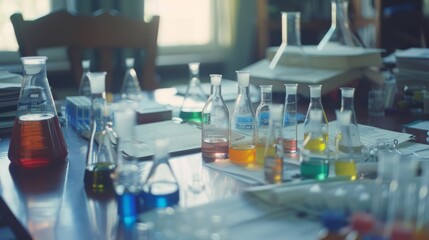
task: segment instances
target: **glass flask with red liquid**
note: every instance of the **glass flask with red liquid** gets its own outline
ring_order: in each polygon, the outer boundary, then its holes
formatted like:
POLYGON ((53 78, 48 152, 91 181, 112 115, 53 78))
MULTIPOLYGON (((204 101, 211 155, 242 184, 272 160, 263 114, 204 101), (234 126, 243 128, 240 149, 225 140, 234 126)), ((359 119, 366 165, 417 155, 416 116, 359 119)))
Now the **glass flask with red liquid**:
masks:
POLYGON ((24 76, 17 108, 17 112, 11 137, 8 156, 12 164, 28 168, 47 166, 67 161, 66 160, 68 151, 60 125, 47 78, 46 69, 46 63, 47 57, 25 57, 21 58, 24 71, 24 76))

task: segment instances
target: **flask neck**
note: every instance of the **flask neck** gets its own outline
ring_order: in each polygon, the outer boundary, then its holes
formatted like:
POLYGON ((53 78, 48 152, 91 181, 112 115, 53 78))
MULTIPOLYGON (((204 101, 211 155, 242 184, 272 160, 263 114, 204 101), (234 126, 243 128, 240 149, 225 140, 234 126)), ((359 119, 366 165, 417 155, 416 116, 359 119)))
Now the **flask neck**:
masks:
POLYGON ((100 94, 93 94, 92 97, 91 118, 91 119, 95 125, 96 129, 96 131, 98 131, 104 128, 107 123, 110 119, 108 115, 108 111, 104 92, 100 94))
POLYGON ((346 110, 354 110, 354 98, 352 97, 342 97, 341 104, 341 111, 346 110))
POLYGON ((348 8, 348 1, 344 0, 332 0, 331 3, 331 27, 335 27, 340 24, 344 26, 349 27, 348 8))
POLYGON ((211 85, 211 95, 216 96, 221 96, 221 85, 211 85))
POLYGON ((282 13, 282 42, 290 46, 301 46, 300 33, 300 14, 297 12, 286 12, 282 13))
POLYGON ((261 103, 265 103, 267 104, 272 103, 272 92, 265 92, 261 91, 261 103))

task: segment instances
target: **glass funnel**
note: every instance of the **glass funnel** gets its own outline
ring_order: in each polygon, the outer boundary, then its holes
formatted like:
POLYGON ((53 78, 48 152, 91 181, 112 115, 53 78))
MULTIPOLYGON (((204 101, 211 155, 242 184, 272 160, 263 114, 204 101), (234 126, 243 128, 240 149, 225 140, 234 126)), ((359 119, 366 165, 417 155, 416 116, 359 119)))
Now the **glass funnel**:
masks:
POLYGON ((356 36, 351 29, 350 26, 348 14, 348 8, 349 0, 331 0, 331 25, 328 31, 319 43, 316 49, 321 50, 338 49, 339 46, 358 47, 365 47, 356 36))
POLYGON ((199 73, 199 67, 200 63, 189 63, 190 80, 187 88, 184 100, 181 107, 179 117, 185 122, 190 122, 190 121, 194 122, 201 123, 202 119, 202 110, 207 100, 207 96, 204 92, 200 82, 199 73))
POLYGON ((46 73, 46 63, 47 57, 23 57, 21 59, 24 69, 24 75, 12 134, 9 149, 8 156, 12 163, 24 167, 35 167, 51 165, 57 163, 64 162, 68 153, 67 147, 64 138, 60 125, 52 96, 46 73))
POLYGON ((300 33, 300 12, 282 12, 282 42, 276 53, 270 63, 269 66, 270 69, 274 69, 278 63, 285 65, 299 67, 308 67, 309 63, 307 56, 304 51, 301 44, 300 33))

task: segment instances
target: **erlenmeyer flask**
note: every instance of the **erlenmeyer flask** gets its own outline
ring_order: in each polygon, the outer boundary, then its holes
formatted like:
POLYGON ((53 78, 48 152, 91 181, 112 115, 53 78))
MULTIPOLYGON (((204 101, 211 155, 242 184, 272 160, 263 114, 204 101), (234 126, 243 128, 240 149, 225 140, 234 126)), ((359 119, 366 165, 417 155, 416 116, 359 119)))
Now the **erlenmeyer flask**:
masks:
POLYGON ((84 96, 91 97, 91 91, 89 79, 87 74, 90 70, 90 60, 83 60, 82 63, 83 73, 82 75, 78 93, 79 96, 84 96))
POLYGON ((185 122, 189 122, 189 121, 201 123, 202 119, 202 110, 204 106, 207 101, 207 97, 202 88, 199 77, 199 67, 200 63, 189 63, 190 80, 187 88, 185 97, 181 107, 179 117, 185 122))
POLYGON ((116 145, 118 140, 116 134, 113 130, 105 98, 105 72, 94 72, 88 74, 89 76, 92 95, 92 102, 90 139, 88 144, 86 164, 84 179, 85 187, 88 189, 98 191, 103 191, 113 189, 113 181, 111 177, 116 166, 116 145))
POLYGON ((269 68, 274 69, 279 62, 285 65, 299 67, 308 67, 309 63, 308 58, 303 49, 301 45, 300 32, 300 12, 282 12, 282 42, 275 55, 270 63, 269 68))
POLYGON ((68 153, 67 148, 59 122, 46 73, 46 63, 47 57, 21 57, 24 69, 24 75, 18 103, 17 112, 15 120, 9 148, 8 156, 12 163, 24 167, 35 167, 51 165, 57 163, 64 162, 68 153))
POLYGON ((121 91, 121 95, 122 99, 124 99, 138 102, 141 97, 141 89, 137 75, 137 74, 134 68, 134 59, 132 58, 127 58, 126 61, 126 65, 127 69, 124 76, 121 91))
POLYGON ((336 116, 338 123, 337 131, 337 135, 336 143, 339 143, 340 141, 337 142, 337 138, 341 138, 342 147, 340 151, 338 146, 335 156, 335 172, 336 176, 350 176, 351 180, 355 180, 357 176, 356 161, 356 157, 353 153, 353 148, 351 144, 352 140, 351 139, 350 131, 351 127, 351 119, 352 113, 350 110, 346 110, 342 111, 336 110, 336 116))
POLYGON ((256 110, 255 117, 255 130, 254 141, 256 145, 255 150, 256 148, 256 163, 262 166, 264 161, 264 157, 265 145, 266 144, 269 127, 269 107, 272 102, 272 85, 260 85, 261 101, 256 110))
POLYGON ((317 47, 318 50, 322 50, 337 49, 342 46, 355 47, 365 47, 354 34, 350 27, 348 13, 348 8, 349 0, 331 0, 331 25, 328 31, 324 36, 320 42, 317 47))
POLYGON ((156 208, 162 208, 177 205, 179 201, 179 186, 177 180, 171 167, 169 163, 168 140, 160 139, 155 142, 155 148, 154 161, 145 183, 143 185, 142 197, 143 201, 143 210, 148 210, 156 208))
POLYGON ((324 137, 326 142, 328 142, 328 132, 329 134, 328 127, 328 120, 325 112, 323 106, 321 98, 321 91, 322 85, 309 85, 310 91, 310 101, 306 115, 304 122, 304 139, 306 139, 306 137, 311 130, 310 123, 310 111, 318 109, 322 111, 322 133, 324 137))
MULTIPOLYGON (((349 151, 343 148, 351 149, 353 154, 361 155, 360 154, 362 150, 363 146, 360 139, 359 129, 354 108, 354 94, 355 88, 347 87, 341 87, 341 107, 340 111, 351 111, 350 121, 350 125, 348 127, 349 135, 349 139, 346 141, 339 136, 336 136, 338 143, 338 150, 344 152, 349 151)), ((359 159, 355 159, 356 161, 359 159)))

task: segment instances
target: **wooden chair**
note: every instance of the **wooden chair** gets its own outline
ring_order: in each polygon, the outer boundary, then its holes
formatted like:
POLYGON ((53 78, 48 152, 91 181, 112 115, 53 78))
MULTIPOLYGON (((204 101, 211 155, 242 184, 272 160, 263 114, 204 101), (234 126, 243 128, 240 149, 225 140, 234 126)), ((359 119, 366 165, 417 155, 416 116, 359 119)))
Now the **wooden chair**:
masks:
POLYGON ((136 70, 142 89, 151 90, 155 89, 159 86, 155 78, 156 72, 156 67, 155 63, 157 52, 157 42, 159 23, 159 16, 155 16, 148 22, 131 19, 108 12, 99 12, 89 16, 83 16, 75 15, 63 10, 56 11, 34 20, 24 20, 21 13, 15 13, 10 18, 13 25, 21 56, 31 56, 38 55, 38 49, 57 47, 66 47, 71 67, 73 78, 78 87, 83 70, 81 62, 88 51, 94 51, 96 56, 96 64, 91 63, 91 71, 106 71, 106 91, 117 92, 121 85, 123 75, 119 74, 115 74, 115 69, 119 66, 124 66, 126 63, 118 63, 115 57, 118 49, 125 49, 132 52, 135 62, 134 66, 136 70))

